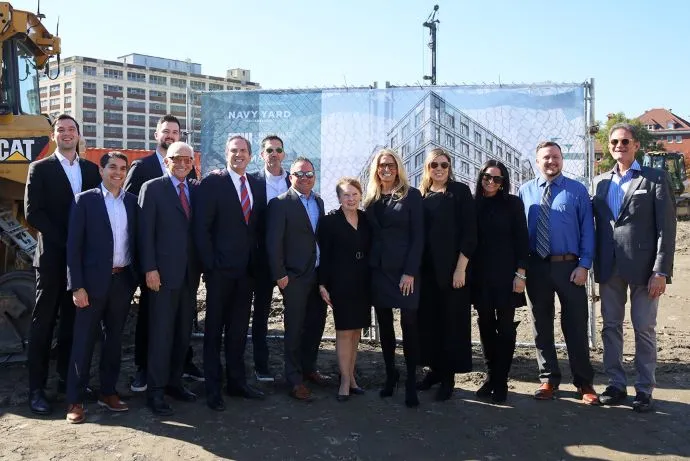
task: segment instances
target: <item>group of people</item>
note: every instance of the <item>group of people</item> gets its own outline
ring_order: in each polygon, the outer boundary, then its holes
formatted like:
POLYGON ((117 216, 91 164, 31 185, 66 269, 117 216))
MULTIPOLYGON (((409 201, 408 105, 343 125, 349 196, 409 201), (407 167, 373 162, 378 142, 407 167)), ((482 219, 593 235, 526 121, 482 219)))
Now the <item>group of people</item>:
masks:
POLYGON ((426 154, 420 188, 411 188, 399 154, 389 148, 378 151, 371 162, 366 190, 356 178, 341 177, 334 190, 341 207, 326 214, 322 198, 313 190, 317 173, 310 159, 298 156, 286 170, 283 140, 272 134, 260 142, 264 168, 254 174, 246 172, 252 157, 251 144, 240 135, 229 136, 225 146, 227 167, 196 181, 193 174, 193 149, 180 140, 180 122, 169 114, 160 119, 156 130, 157 152, 128 166, 127 157, 117 151, 104 154, 98 167, 78 156, 79 125, 71 116, 61 114, 52 125, 57 152, 30 165, 26 191, 26 219, 39 233, 35 260, 37 291, 29 349, 30 408, 35 414, 49 414, 52 410, 45 393, 53 326, 59 312, 58 357, 59 390, 67 391, 67 421, 83 423, 94 344, 102 338, 98 404, 112 411, 128 410, 115 389, 120 369, 123 329, 136 286, 141 288, 135 347, 136 375, 130 388, 147 393, 147 405, 158 416, 174 413, 165 396, 190 403, 198 397, 183 385, 183 375, 205 381, 207 407, 220 412, 226 408, 222 394, 260 400, 264 392, 247 383, 244 354, 251 315, 255 375, 258 382, 273 382, 266 341, 268 317, 274 286, 282 292, 284 308, 284 375, 293 399, 312 401, 311 383, 326 387, 332 380, 317 369, 317 357, 329 305, 334 315, 340 381, 336 398, 340 403, 365 392, 356 381, 355 365, 361 329, 371 325, 371 305, 375 309, 386 376, 379 396, 391 397, 402 377, 395 364, 394 310, 399 309, 406 369, 404 403, 409 407, 419 406, 418 393, 437 385, 436 401, 451 399, 456 374, 472 370, 471 305, 476 309, 487 378, 475 395, 501 403, 507 399, 509 374, 516 342, 515 308, 528 304, 531 313, 541 385, 534 396, 541 401, 555 398, 561 379, 554 341, 555 294, 561 304, 561 324, 567 347, 573 381, 585 404, 619 404, 627 398, 627 383, 622 364, 623 324, 628 290, 635 333, 637 378, 634 410, 651 410, 656 358, 655 324, 658 301, 672 275, 675 234, 674 199, 665 173, 638 165, 634 156, 639 147, 634 126, 619 123, 609 132, 609 148, 616 162, 614 169, 595 178, 592 199, 583 185, 562 175, 563 156, 556 142, 539 143, 535 160, 541 176, 522 185, 518 196, 511 195, 510 173, 501 161, 489 159, 479 171, 474 192, 454 178, 451 154, 438 147, 426 154), (602 294, 604 365, 610 384, 599 397, 594 389, 588 342, 587 278, 592 265, 602 294), (203 347, 203 374, 195 368, 189 342, 196 311, 196 294, 202 272, 206 285, 206 314, 203 347), (422 380, 415 381, 418 366, 429 367, 422 380))

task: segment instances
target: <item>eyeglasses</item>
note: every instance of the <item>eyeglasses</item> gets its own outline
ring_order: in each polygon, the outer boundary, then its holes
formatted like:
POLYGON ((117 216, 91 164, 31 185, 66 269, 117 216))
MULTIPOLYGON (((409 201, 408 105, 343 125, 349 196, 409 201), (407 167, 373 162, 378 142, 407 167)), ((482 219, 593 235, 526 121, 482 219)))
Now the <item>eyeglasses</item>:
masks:
POLYGON ((283 148, 277 147, 279 148, 272 148, 270 147, 265 149, 265 152, 269 154, 273 153, 274 151, 279 154, 284 152, 283 148))
POLYGON ((309 178, 314 178, 315 174, 313 171, 309 171, 305 172, 301 171, 291 172, 290 174, 298 179, 309 178))
POLYGON ((493 176, 487 173, 483 173, 485 174, 482 174, 482 180, 488 183, 492 182, 497 185, 501 185, 505 179, 501 176, 493 176))
POLYGON ((393 170, 397 170, 397 164, 395 163, 381 163, 377 165, 377 168, 380 170, 385 170, 387 169, 393 171, 393 170))
POLYGON ((620 143, 621 145, 626 146, 631 142, 631 140, 627 138, 623 138, 621 139, 612 139, 609 141, 611 145, 616 146, 620 143))
POLYGON ((440 163, 436 162, 432 162, 429 164, 431 169, 435 169, 439 167, 439 166, 444 170, 449 168, 450 164, 447 162, 442 162, 440 163))
POLYGON ((182 163, 185 164, 191 164, 193 160, 192 159, 191 157, 185 156, 175 156, 166 158, 170 159, 173 163, 178 164, 182 163))

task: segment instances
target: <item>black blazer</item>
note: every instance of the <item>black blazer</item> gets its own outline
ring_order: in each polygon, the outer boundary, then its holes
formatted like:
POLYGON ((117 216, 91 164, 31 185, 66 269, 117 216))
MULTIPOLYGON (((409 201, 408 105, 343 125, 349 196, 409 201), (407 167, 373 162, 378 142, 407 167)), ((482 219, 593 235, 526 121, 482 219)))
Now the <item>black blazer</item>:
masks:
MULTIPOLYGON (((144 183, 152 179, 160 177, 167 173, 161 166, 155 151, 150 155, 134 161, 131 165, 124 183, 124 190, 138 196, 141 188, 144 183)), ((187 177, 188 180, 197 179, 195 168, 193 168, 187 177)))
POLYGON ((474 200, 469 188, 466 184, 453 181, 449 181, 446 187, 446 191, 440 200, 439 207, 432 213, 425 212, 425 232, 426 250, 425 261, 432 265, 437 278, 437 282, 440 287, 452 287, 452 279, 460 253, 464 254, 468 259, 473 255, 477 242, 477 226, 474 200))
POLYGON ((372 267, 379 268, 393 278, 399 279, 402 274, 418 277, 424 247, 422 198, 420 192, 414 188, 410 188, 406 197, 385 207, 382 219, 377 216, 376 203, 370 203, 365 211, 373 232, 370 262, 372 267))
MULTIPOLYGON (((99 187, 76 195, 74 204, 71 210, 67 246, 67 265, 68 289, 73 291, 80 288, 85 288, 90 297, 102 298, 107 295, 111 279, 113 263, 113 242, 112 230, 101 188, 99 187)), ((132 261, 129 267, 132 276, 132 280, 136 280, 135 261, 137 253, 136 239, 137 231, 137 198, 132 194, 122 191, 127 217, 128 243, 132 261)))
MULTIPOLYGON (((257 244, 258 248, 257 253, 257 270, 263 273, 268 273, 269 280, 271 278, 266 245, 266 221, 267 215, 266 208, 262 214, 261 218, 257 225, 257 244)), ((264 185, 264 196, 267 202, 266 185, 266 175, 265 168, 262 168, 258 171, 247 175, 258 181, 262 181, 264 185)), ((286 175, 285 181, 287 188, 290 189, 291 185, 289 175, 286 175)))
POLYGON ((145 274, 150 271, 158 270, 163 285, 171 289, 180 289, 186 274, 192 281, 199 270, 192 238, 192 222, 196 208, 195 197, 196 182, 188 181, 192 214, 190 220, 186 216, 170 177, 166 175, 146 182, 142 186, 138 200, 140 210, 138 225, 141 271, 145 274))
MULTIPOLYGON (((269 203, 268 207, 266 240, 270 268, 273 280, 278 280, 287 275, 291 278, 299 277, 307 274, 314 270, 317 256, 317 241, 316 234, 313 230, 307 212, 295 190, 290 188, 287 192, 278 196, 269 203)), ((319 210, 319 222, 324 215, 324 202, 314 191, 319 210)))
MULTIPOLYGON (((29 167, 25 191, 24 210, 27 222, 38 231, 37 248, 34 255, 33 266, 36 267, 65 269, 66 263, 66 248, 68 229, 69 213, 74 197, 69 181, 56 155, 52 154, 47 158, 33 162, 29 167)), ((95 164, 87 160, 78 158, 82 179, 82 192, 99 186, 101 179, 98 168, 95 164)))
POLYGON ((265 182, 247 174, 247 181, 253 197, 253 205, 248 223, 246 223, 242 211, 240 199, 227 168, 210 174, 203 179, 196 191, 196 206, 194 216, 194 236, 199 258, 206 273, 219 269, 234 278, 255 273, 256 257, 259 223, 263 220, 266 209, 266 189, 265 182))

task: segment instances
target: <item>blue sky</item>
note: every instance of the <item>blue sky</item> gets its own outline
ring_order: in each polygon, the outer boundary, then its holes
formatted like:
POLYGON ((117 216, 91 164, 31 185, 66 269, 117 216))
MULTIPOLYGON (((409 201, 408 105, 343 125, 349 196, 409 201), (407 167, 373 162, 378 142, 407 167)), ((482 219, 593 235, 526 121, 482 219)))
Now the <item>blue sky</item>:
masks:
MULTIPOLYGON (((420 25, 438 3, 438 84, 487 83, 581 82, 595 77, 595 116, 602 121, 607 113, 622 111, 632 117, 654 107, 672 108, 676 114, 690 119, 690 92, 687 87, 690 64, 685 46, 690 2, 655 2, 647 0, 493 0, 394 0, 293 0, 198 0, 194 2, 175 0, 121 0, 115 3, 96 0, 44 0, 41 5, 49 30, 53 31, 59 15, 64 57, 75 55, 112 59, 132 52, 201 62, 203 74, 225 75, 225 70, 232 67, 250 68, 252 79, 266 88, 302 88, 369 85, 373 82, 415 85, 430 71, 430 53, 427 47, 428 31, 420 25)), ((13 7, 35 11, 36 0, 13 0, 13 7)))

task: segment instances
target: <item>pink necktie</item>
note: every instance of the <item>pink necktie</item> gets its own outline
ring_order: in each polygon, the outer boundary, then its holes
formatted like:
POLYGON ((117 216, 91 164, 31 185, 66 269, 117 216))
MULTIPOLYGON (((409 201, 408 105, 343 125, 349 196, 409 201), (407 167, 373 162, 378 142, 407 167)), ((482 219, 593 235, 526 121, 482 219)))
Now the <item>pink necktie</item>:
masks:
POLYGON ((245 183, 246 179, 243 175, 240 178, 241 185, 240 189, 240 193, 241 205, 244 218, 246 223, 248 224, 251 212, 250 201, 248 191, 245 183))

